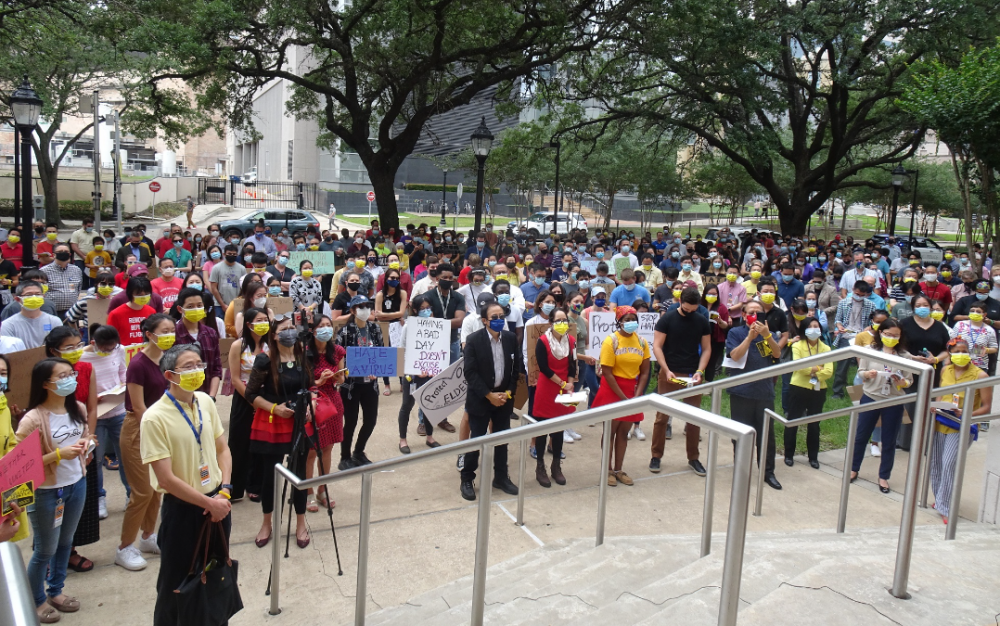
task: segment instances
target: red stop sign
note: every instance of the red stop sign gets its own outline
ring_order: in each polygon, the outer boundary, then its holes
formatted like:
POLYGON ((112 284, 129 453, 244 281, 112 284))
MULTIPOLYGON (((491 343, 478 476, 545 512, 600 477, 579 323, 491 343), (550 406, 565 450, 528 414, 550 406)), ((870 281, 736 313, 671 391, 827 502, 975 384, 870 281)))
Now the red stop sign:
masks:
POLYGON ((375 199, 375 195, 373 191, 369 191, 366 197, 369 202, 373 202, 375 199))
POLYGON ((161 187, 160 183, 154 181, 149 183, 149 190, 154 193, 155 193, 160 191, 161 187))

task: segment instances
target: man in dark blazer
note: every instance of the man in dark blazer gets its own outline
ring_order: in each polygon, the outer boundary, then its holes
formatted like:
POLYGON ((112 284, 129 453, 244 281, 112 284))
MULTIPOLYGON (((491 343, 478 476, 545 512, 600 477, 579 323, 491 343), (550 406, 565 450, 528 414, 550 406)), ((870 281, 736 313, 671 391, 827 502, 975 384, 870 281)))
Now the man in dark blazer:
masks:
MULTIPOLYGON (((506 330, 506 315, 502 306, 495 302, 484 305, 479 312, 484 328, 469 335, 464 349, 465 369, 468 390, 465 408, 468 412, 472 438, 485 435, 491 427, 494 433, 509 429, 513 408, 513 398, 523 366, 521 348, 515 334, 506 330)), ((509 478, 507 463, 507 445, 495 447, 493 486, 511 495, 516 495, 519 491, 509 478)), ((466 453, 464 467, 461 473, 461 496, 467 500, 476 500, 476 495, 473 483, 479 460, 479 451, 466 453)))

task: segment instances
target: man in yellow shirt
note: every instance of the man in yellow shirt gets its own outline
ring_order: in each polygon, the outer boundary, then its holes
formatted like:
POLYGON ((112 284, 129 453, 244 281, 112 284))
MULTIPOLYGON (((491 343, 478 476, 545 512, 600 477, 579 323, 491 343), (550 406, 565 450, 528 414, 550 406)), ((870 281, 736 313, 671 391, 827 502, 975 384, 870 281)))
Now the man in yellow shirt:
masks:
POLYGON ((185 578, 191 566, 200 530, 206 518, 222 523, 228 542, 231 526, 231 458, 222 424, 214 402, 206 393, 196 391, 204 382, 206 367, 197 344, 174 345, 163 354, 158 364, 171 389, 145 411, 140 428, 140 450, 143 463, 150 466, 152 488, 164 494, 158 540, 161 557, 153 622, 155 626, 178 623, 179 595, 174 592, 185 578))

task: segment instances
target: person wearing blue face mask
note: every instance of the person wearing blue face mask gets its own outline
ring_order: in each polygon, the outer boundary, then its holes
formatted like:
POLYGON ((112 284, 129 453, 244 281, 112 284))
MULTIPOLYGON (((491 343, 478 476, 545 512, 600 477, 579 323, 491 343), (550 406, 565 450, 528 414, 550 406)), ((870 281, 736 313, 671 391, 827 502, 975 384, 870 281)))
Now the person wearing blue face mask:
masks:
MULTIPOLYGON (((872 292, 872 286, 863 280, 857 280, 853 286, 853 291, 852 295, 841 300, 838 304, 835 318, 834 343, 834 348, 842 348, 853 344, 858 333, 865 329, 873 313, 877 310, 876 306, 868 297, 872 292)), ((834 398, 844 398, 847 382, 847 373, 853 359, 845 359, 837 362, 832 390, 834 398)))
POLYGON ((634 271, 630 269, 622 270, 621 277, 622 284, 615 288, 612 292, 610 299, 611 304, 615 307, 622 305, 632 305, 637 299, 641 299, 647 304, 651 304, 651 297, 648 290, 636 284, 636 279, 634 271))
POLYGON ((633 254, 630 246, 627 240, 620 243, 619 252, 612 256, 611 261, 611 267, 616 267, 615 261, 618 259, 627 259, 629 265, 628 267, 633 270, 637 269, 639 264, 635 254, 633 254))
MULTIPOLYGON (((432 377, 428 375, 419 375, 400 378, 402 389, 402 402, 398 415, 399 436, 400 440, 398 445, 401 453, 407 454, 411 452, 407 440, 407 433, 410 414, 415 403, 415 391, 424 385, 432 377)), ((410 315, 425 318, 433 317, 432 306, 425 295, 415 296, 409 306, 410 315)), ((418 428, 418 435, 422 429, 426 436, 425 442, 428 447, 435 448, 441 445, 433 437, 434 427, 430 420, 424 420, 422 410, 418 410, 418 425, 423 428, 418 428)), ((401 334, 401 344, 405 345, 407 336, 411 328, 415 328, 415 324, 408 324, 404 321, 401 334)))
POLYGON ((805 293, 803 283, 794 276, 795 266, 791 263, 785 263, 781 269, 781 280, 778 285, 778 294, 785 303, 786 307, 790 308, 794 300, 804 297, 805 293))
POLYGON ((681 258, 682 254, 677 246, 671 244, 667 248, 664 253, 662 261, 660 261, 658 266, 662 273, 671 268, 676 268, 679 272, 681 268, 681 258))
POLYGON ((679 272, 678 279, 683 283, 689 281, 693 281, 700 292, 703 288, 703 280, 701 276, 698 272, 698 268, 694 264, 691 256, 686 255, 681 257, 680 274, 679 272))
MULTIPOLYGON (((796 371, 792 374, 789 387, 787 411, 788 419, 796 419, 822 412, 827 392, 827 382, 833 375, 834 368, 831 362, 796 371)), ((800 326, 799 340, 792 345, 792 360, 798 360, 830 351, 830 347, 820 340, 823 333, 820 321, 814 317, 808 317, 797 324, 800 326)), ((814 469, 819 469, 818 455, 820 443, 820 422, 815 422, 807 425, 806 445, 809 464, 814 469)), ((784 434, 784 461, 787 466, 794 466, 794 454, 796 446, 797 427, 786 427, 784 434)))
POLYGON ((278 294, 268 294, 274 296, 279 296, 288 293, 291 282, 295 275, 295 272, 288 265, 290 257, 290 252, 283 251, 278 253, 274 263, 266 267, 266 272, 277 279, 281 283, 278 287, 278 294))
POLYGON ((245 238, 242 243, 242 247, 245 248, 249 245, 253 247, 254 251, 263 252, 267 255, 267 259, 274 259, 277 253, 277 248, 275 242, 269 237, 265 235, 265 227, 262 219, 254 226, 254 234, 245 238))
POLYGON ((526 307, 524 314, 525 322, 534 316, 534 304, 538 294, 549 289, 549 285, 546 281, 546 271, 543 265, 533 263, 527 268, 529 280, 522 286, 521 290, 524 297, 526 307))
POLYGON ((477 233, 475 240, 465 251, 464 258, 468 259, 470 255, 477 254, 482 259, 488 258, 494 255, 493 251, 486 243, 485 233, 477 233))

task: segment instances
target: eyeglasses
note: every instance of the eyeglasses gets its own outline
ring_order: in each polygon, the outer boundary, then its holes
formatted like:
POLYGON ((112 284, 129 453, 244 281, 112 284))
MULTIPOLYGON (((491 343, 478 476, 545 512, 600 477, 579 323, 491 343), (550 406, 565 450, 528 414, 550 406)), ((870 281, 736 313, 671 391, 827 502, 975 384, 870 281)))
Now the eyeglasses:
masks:
POLYGON ((76 370, 71 372, 68 372, 58 376, 54 379, 50 379, 49 383, 50 382, 57 382, 62 380, 75 379, 77 378, 77 374, 76 370))
POLYGON ((206 370, 207 366, 204 362, 198 362, 184 367, 183 369, 179 368, 172 371, 178 374, 186 372, 206 370))
POLYGON ((65 348, 59 350, 60 353, 64 353, 73 352, 85 348, 86 344, 85 345, 82 341, 76 345, 71 347, 65 348))

